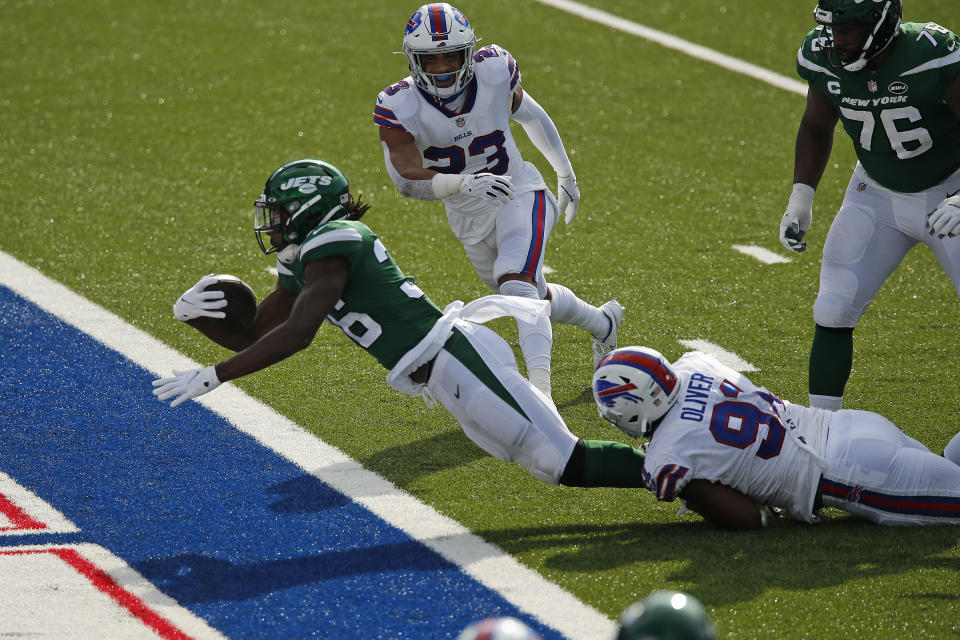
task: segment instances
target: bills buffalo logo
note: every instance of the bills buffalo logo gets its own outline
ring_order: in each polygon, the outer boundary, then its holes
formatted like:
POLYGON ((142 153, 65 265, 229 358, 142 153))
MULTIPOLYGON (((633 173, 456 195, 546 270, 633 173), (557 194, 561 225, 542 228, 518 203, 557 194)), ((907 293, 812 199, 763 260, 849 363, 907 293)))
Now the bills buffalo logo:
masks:
POLYGON ((617 400, 621 399, 635 403, 639 403, 645 401, 641 396, 631 393, 638 388, 634 383, 619 383, 601 379, 597 381, 595 389, 598 401, 611 408, 615 406, 617 400))
POLYGON ((465 16, 460 11, 455 9, 453 13, 455 19, 458 23, 464 27, 470 27, 469 23, 465 16))
POLYGON ((411 17, 408 21, 405 31, 405 35, 413 32, 416 28, 420 26, 422 19, 421 12, 417 10, 411 17))
POLYGON ((888 86, 887 89, 891 94, 900 95, 904 93, 908 90, 908 85, 901 81, 895 81, 888 86))

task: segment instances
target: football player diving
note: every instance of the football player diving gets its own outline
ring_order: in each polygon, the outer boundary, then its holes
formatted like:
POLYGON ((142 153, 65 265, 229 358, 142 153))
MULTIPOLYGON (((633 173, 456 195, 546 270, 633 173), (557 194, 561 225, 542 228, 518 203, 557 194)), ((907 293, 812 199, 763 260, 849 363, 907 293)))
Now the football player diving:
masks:
MULTIPOLYGON (((563 213, 567 225, 575 219, 580 199, 576 177, 556 126, 543 108, 522 88, 519 66, 508 52, 494 43, 477 50, 475 32, 462 12, 445 2, 420 6, 407 22, 403 46, 411 74, 379 93, 372 117, 378 127, 388 173, 403 196, 428 201, 443 200, 449 224, 481 279, 496 293, 548 301, 551 321, 578 326, 593 335, 594 364, 615 346, 624 308, 614 299, 594 307, 560 284, 547 283, 543 271, 543 260, 549 235, 563 213), (511 133, 510 120, 518 122, 558 175, 557 202, 535 165, 523 159, 511 133)), ((519 340, 529 379, 549 397, 552 336, 550 324, 531 324, 519 319, 519 340)))
POLYGON ((806 106, 796 138, 793 190, 780 224, 780 240, 788 248, 799 253, 806 248, 805 235, 811 225, 814 194, 831 153, 834 130, 838 119, 851 139, 858 158, 840 208, 828 232, 823 249, 819 290, 813 309, 815 327, 809 360, 809 404, 820 408, 839 409, 853 364, 853 330, 880 287, 917 243, 926 243, 960 294, 960 162, 960 37, 934 22, 902 22, 901 0, 819 0, 813 16, 819 25, 807 35, 798 52, 797 71, 808 83, 806 106))
POLYGON ((735 530, 761 528, 775 508, 802 522, 817 523, 820 507, 833 507, 881 525, 917 525, 960 524, 960 433, 955 434, 940 457, 879 414, 857 410, 828 410, 787 403, 706 353, 688 352, 672 364, 659 352, 645 347, 624 347, 607 354, 594 373, 593 390, 600 415, 633 438, 649 438, 643 472, 647 488, 661 501, 683 500, 686 509, 693 510, 718 527, 735 530))
MULTIPOLYGON (((511 348, 499 335, 478 323, 509 315, 535 325, 549 323, 545 301, 493 294, 466 304, 455 301, 442 310, 400 270, 381 240, 359 219, 369 206, 353 199, 345 175, 327 162, 305 159, 284 164, 269 177, 255 206, 255 229, 263 252, 276 255, 277 285, 259 305, 251 329, 227 331, 204 323, 191 323, 212 340, 238 353, 222 362, 153 381, 154 395, 173 406, 211 391, 224 382, 264 369, 309 346, 324 320, 336 326, 390 371, 386 381, 398 391, 438 401, 457 419, 468 437, 485 451, 501 460, 519 463, 544 483, 583 486, 642 487, 643 452, 622 443, 579 439, 569 431, 550 400, 520 374, 511 348)), ((205 287, 203 279, 176 303, 175 317, 186 322, 230 313, 230 305, 197 293, 205 287)))

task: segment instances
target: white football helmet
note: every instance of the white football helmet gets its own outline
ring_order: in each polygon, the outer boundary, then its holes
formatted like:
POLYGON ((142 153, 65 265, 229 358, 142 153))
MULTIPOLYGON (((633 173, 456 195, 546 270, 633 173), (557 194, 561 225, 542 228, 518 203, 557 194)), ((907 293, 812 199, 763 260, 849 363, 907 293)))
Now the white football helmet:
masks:
POLYGON ((542 637, 521 621, 512 617, 492 617, 472 623, 468 626, 457 636, 457 640, 542 640, 542 637))
POLYGON ((430 3, 422 6, 412 15, 407 24, 403 41, 403 53, 407 56, 413 81, 421 89, 440 98, 448 98, 461 92, 474 77, 474 54, 476 39, 473 29, 462 12, 447 3, 430 3), (424 56, 457 51, 461 55, 460 67, 455 72, 429 73, 424 70, 424 56), (442 87, 436 84, 448 82, 452 75, 453 83, 449 86, 442 87))
POLYGON ((633 438, 648 437, 653 433, 654 425, 677 401, 680 391, 680 383, 668 360, 655 350, 637 345, 615 349, 599 361, 593 377, 593 393, 600 415, 633 438))

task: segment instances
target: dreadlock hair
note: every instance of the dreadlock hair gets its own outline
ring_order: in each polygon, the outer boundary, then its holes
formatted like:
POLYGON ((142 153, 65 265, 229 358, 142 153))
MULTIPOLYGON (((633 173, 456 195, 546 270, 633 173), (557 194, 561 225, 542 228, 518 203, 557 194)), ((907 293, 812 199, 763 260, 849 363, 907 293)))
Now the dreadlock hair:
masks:
POLYGON ((371 205, 367 203, 363 203, 361 200, 363 192, 359 191, 356 200, 354 199, 352 194, 350 194, 350 199, 346 206, 348 212, 345 218, 348 220, 358 220, 370 209, 371 205))

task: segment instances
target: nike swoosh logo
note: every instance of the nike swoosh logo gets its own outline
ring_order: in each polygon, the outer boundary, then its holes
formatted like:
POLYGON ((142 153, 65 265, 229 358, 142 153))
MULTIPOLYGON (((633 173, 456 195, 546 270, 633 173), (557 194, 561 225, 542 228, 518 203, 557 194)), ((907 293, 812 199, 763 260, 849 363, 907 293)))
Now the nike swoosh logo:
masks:
POLYGON ((455 398, 458 399, 460 398, 459 384, 458 386, 457 384, 456 389, 454 395, 455 398))

